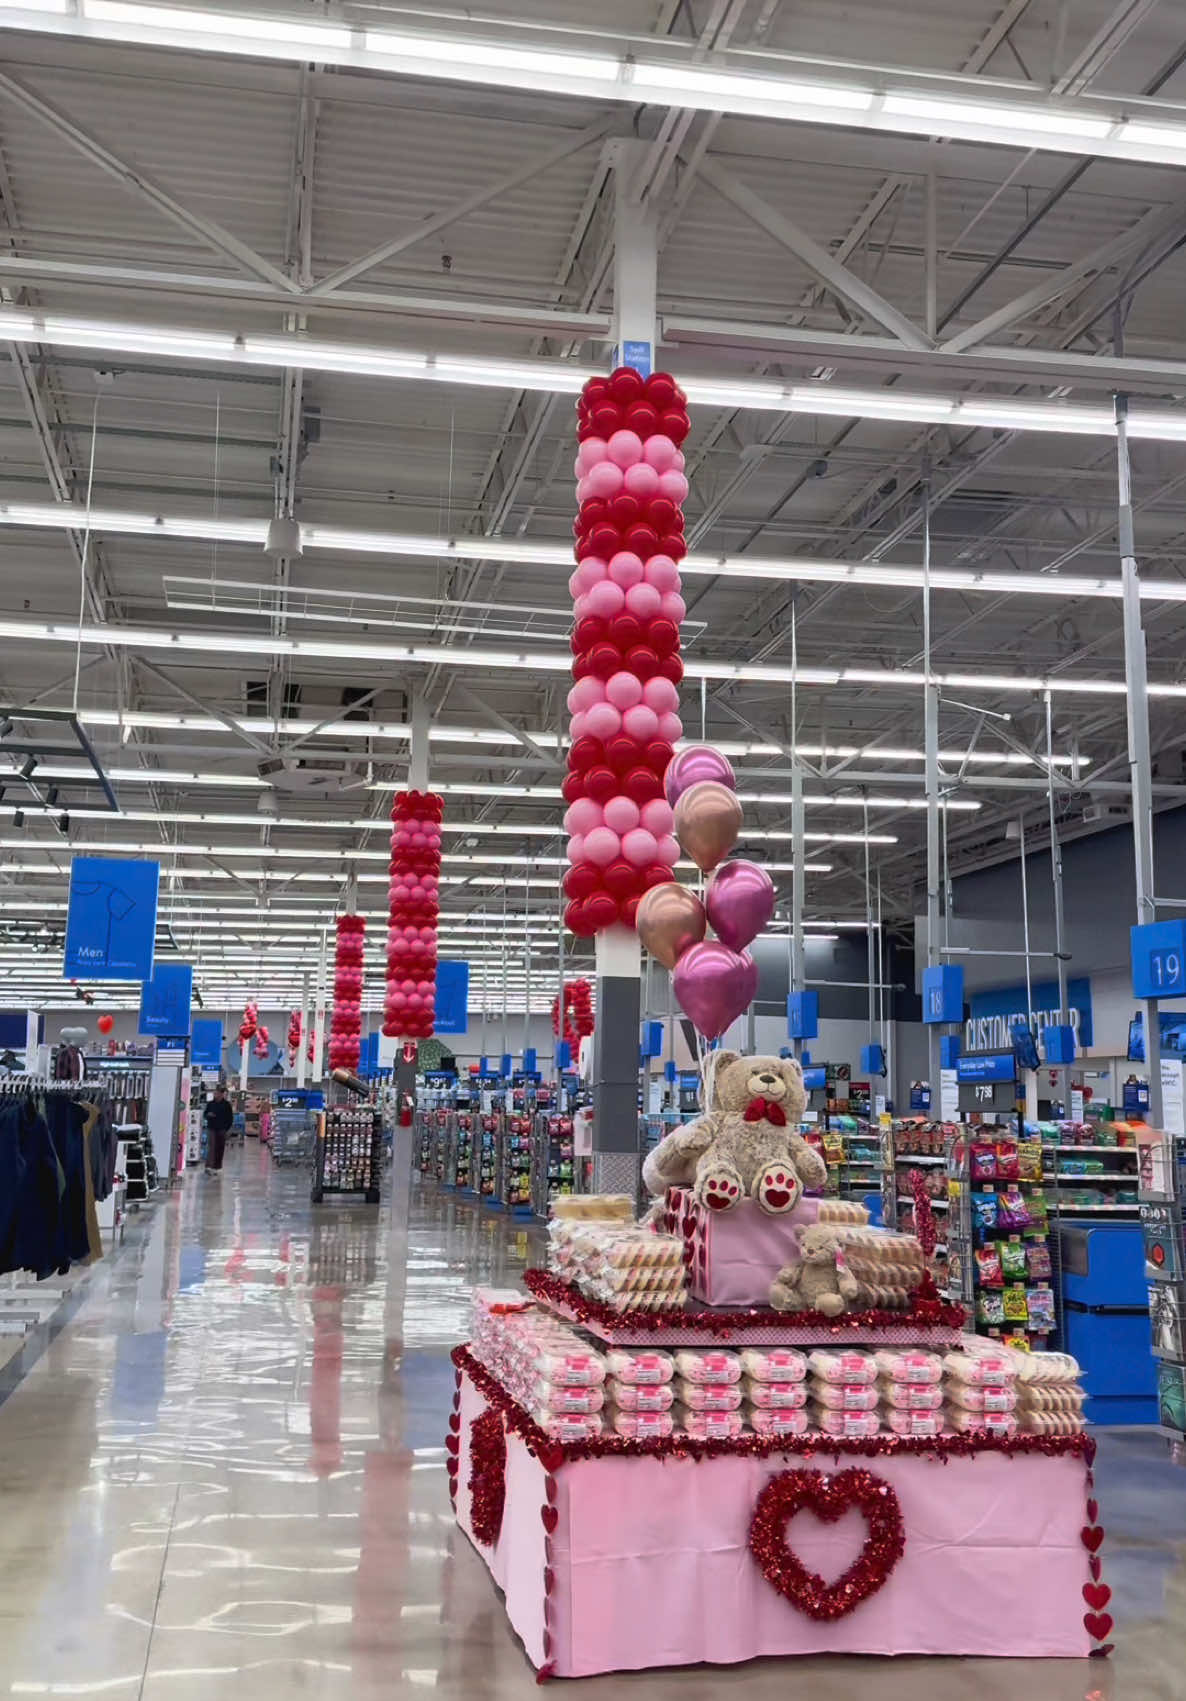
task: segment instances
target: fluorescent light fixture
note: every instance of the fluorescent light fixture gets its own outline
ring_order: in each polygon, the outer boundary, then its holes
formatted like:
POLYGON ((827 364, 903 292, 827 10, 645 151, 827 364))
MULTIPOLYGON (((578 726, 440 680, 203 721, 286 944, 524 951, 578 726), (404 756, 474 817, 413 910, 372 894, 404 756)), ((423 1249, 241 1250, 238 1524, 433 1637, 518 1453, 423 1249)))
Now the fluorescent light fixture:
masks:
POLYGON ((1108 118, 1080 116, 1068 107, 1045 109, 1028 104, 989 104, 966 99, 946 100, 930 95, 891 94, 884 97, 883 109, 888 115, 916 121, 909 128, 916 129, 919 123, 939 126, 938 134, 967 134, 970 129, 1013 135, 1020 129, 1065 141, 1074 140, 1084 143, 1104 141, 1115 128, 1115 121, 1108 118))

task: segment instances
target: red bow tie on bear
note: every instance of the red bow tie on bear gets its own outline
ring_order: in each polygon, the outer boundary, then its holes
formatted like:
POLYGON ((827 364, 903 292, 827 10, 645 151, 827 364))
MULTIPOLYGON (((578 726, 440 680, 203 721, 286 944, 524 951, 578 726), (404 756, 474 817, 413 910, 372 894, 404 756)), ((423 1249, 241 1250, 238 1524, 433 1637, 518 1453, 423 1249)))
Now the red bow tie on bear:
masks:
POLYGON ((751 1100, 744 1113, 744 1121, 749 1122, 765 1120, 776 1126, 785 1126, 787 1121, 786 1114, 779 1102, 759 1096, 751 1100))

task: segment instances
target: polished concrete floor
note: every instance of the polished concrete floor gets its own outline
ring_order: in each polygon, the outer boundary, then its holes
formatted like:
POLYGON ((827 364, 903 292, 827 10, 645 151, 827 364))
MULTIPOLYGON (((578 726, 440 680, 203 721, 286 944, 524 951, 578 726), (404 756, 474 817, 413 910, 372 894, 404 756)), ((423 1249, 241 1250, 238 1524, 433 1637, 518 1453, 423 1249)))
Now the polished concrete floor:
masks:
MULTIPOLYGON (((96 1696, 118 1701, 265 1701, 293 1695, 360 1701, 436 1688, 455 1700, 532 1696, 536 1685, 482 1564, 451 1523, 441 1442, 453 1383, 447 1350, 466 1333, 470 1285, 513 1278, 528 1259, 532 1237, 511 1223, 416 1184, 409 1214, 351 1204, 310 1209, 306 1175, 276 1169, 254 1144, 230 1153, 220 1182, 197 1176, 138 1215, 120 1254, 91 1273, 75 1312, 39 1355, 36 1341, 0 1377, 0 1696, 96 1696)), ((582 1680, 585 1693, 772 1701, 797 1682, 816 1701, 1106 1701, 1177 1701, 1186 1691, 1186 1474, 1167 1464, 1160 1439, 1131 1432, 1103 1437, 1098 1479, 1119 1645, 1113 1661, 808 1661, 582 1680)))

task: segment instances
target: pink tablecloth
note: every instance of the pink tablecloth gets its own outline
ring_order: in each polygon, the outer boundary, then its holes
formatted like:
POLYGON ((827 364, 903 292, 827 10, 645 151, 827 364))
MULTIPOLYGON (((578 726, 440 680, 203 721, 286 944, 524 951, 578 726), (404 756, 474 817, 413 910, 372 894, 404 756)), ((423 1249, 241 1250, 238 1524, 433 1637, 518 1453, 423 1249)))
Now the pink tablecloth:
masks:
MULTIPOLYGON (((1093 1644, 1083 1622, 1089 1561, 1079 1535, 1085 1518, 1085 1467, 1078 1457, 1010 1457, 994 1452, 946 1460, 892 1454, 870 1460, 798 1457, 690 1459, 602 1458, 564 1464, 555 1475, 556 1526, 549 1539, 543 1525, 546 1473, 516 1434, 507 1437, 507 1494, 501 1534, 494 1550, 478 1548, 505 1594, 508 1616, 534 1666, 549 1661, 558 1677, 702 1662, 735 1663, 762 1655, 837 1653, 1085 1657, 1093 1644), (863 1465, 894 1486, 907 1532, 905 1554, 881 1589, 841 1620, 818 1624, 789 1604, 768 1582, 748 1550, 748 1533, 756 1499, 766 1482, 788 1469, 833 1470, 863 1465), (547 1541, 551 1543, 552 1593, 544 1598, 547 1541)), ((842 1572, 861 1548, 865 1526, 854 1512, 831 1526, 803 1514, 792 1523, 794 1551, 827 1580, 842 1572)), ((459 1521, 473 1539, 468 1520, 469 1424, 484 1408, 483 1397, 463 1375, 457 1505, 459 1521)))

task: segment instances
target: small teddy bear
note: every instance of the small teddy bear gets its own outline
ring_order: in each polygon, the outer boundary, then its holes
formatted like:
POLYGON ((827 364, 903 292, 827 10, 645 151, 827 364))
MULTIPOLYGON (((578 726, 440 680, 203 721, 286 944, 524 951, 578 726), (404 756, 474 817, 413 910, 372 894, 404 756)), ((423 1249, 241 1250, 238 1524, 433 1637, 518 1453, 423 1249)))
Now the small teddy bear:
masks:
POLYGON ((694 1122, 669 1134, 648 1154, 643 1167, 643 1183, 652 1195, 662 1196, 669 1187, 691 1188, 698 1203, 713 1211, 730 1209, 749 1196, 768 1214, 781 1215, 795 1208, 805 1188, 823 1188, 828 1174, 823 1160, 806 1144, 798 1129, 806 1098, 801 1068, 795 1058, 744 1056, 725 1050, 711 1054, 711 1109, 694 1122))
POLYGON ((845 1264, 841 1239, 827 1225, 810 1225, 799 1232, 800 1263, 785 1265, 771 1285, 770 1306, 781 1311, 815 1310, 827 1317, 840 1316, 858 1295, 860 1285, 845 1264))

